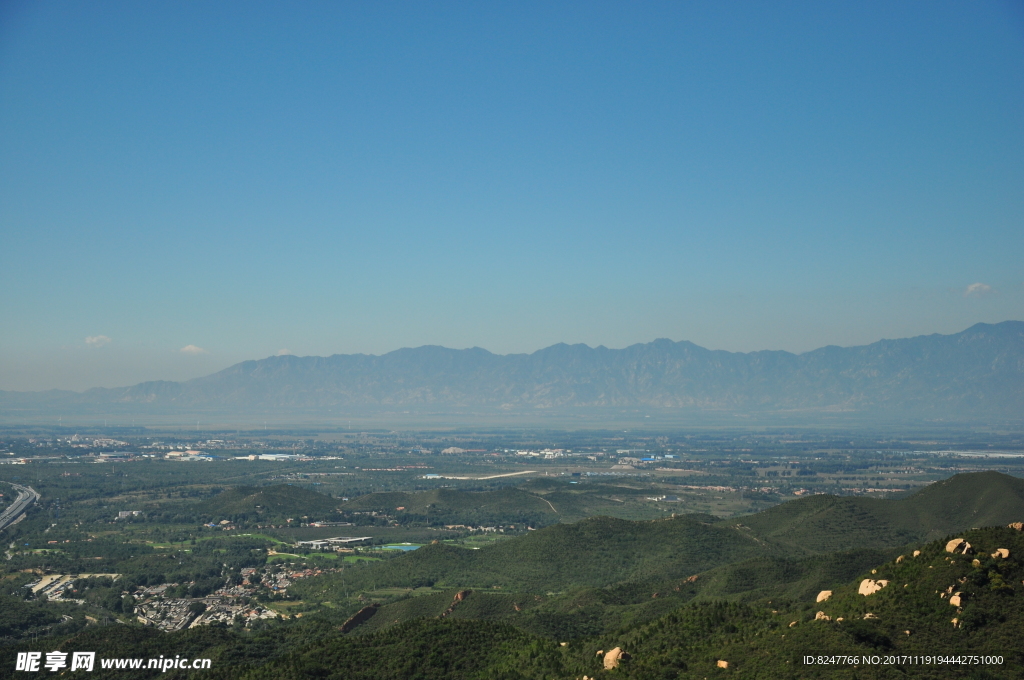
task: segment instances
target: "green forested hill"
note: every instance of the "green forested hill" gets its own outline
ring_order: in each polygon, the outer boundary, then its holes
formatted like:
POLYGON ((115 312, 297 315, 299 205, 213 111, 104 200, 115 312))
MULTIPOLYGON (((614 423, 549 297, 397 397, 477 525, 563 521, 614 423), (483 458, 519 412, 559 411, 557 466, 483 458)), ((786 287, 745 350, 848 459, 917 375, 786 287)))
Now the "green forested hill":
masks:
POLYGON ((313 491, 292 485, 282 484, 264 487, 237 487, 226 490, 215 496, 195 505, 196 512, 212 516, 230 517, 265 517, 269 518, 284 517, 304 517, 319 518, 335 512, 339 504, 338 500, 313 491))
POLYGON ((558 524, 515 539, 502 541, 476 551, 440 544, 430 545, 397 558, 365 568, 314 580, 301 586, 304 597, 330 598, 330 593, 341 586, 344 578, 348 588, 422 586, 491 588, 495 586, 525 592, 559 591, 574 587, 606 585, 620 581, 684 578, 723 563, 744 559, 772 551, 771 547, 735 527, 711 524, 708 516, 693 515, 652 521, 636 522, 603 517, 584 520, 573 524, 558 524))
POLYGON ((917 522, 935 535, 960 530, 966 527, 998 526, 1024 520, 1024 479, 993 471, 960 474, 930 485, 904 500, 890 501, 898 505, 900 513, 917 512, 917 522))
POLYGON ((978 526, 1001 525, 1024 519, 1024 480, 1000 473, 988 471, 958 475, 931 485, 906 498, 891 500, 858 497, 814 496, 782 504, 753 515, 731 521, 748 527, 752 534, 771 543, 787 546, 796 553, 810 554, 834 551, 898 546, 914 541, 930 540, 950 532, 978 526))
MULTIPOLYGON (((893 557, 909 544, 971 527, 973 519, 1005 521, 1024 517, 1024 503, 1017 494, 1024 482, 998 473, 960 475, 900 501, 818 496, 785 504, 755 515, 725 522, 702 514, 640 523, 603 517, 552 526, 475 551, 436 543, 395 559, 297 583, 293 590, 309 602, 338 600, 348 593, 384 588, 498 589, 512 599, 498 607, 493 594, 485 618, 504 619, 521 628, 546 635, 591 635, 653 619, 691 600, 801 600, 893 557)), ((444 596, 437 600, 385 606, 391 612, 377 620, 369 631, 417 618, 420 607, 445 609, 444 596)))
MULTIPOLYGON (((563 593, 542 593, 472 590, 448 615, 454 618, 504 621, 524 630, 553 638, 570 639, 598 635, 653 620, 692 601, 725 601, 750 602, 772 599, 777 602, 807 601, 820 591, 846 581, 897 555, 892 551, 863 550, 797 559, 778 557, 759 557, 717 567, 705 572, 696 580, 654 576, 648 579, 625 581, 608 586, 573 588, 563 593)), ((358 635, 379 631, 413 619, 439 616, 452 605, 457 589, 451 588, 434 594, 409 597, 384 605, 370 622, 354 631, 358 635)))
MULTIPOLYGON (((1024 674, 1024 656, 1019 643, 1024 637, 1024 566, 1024 533, 1004 528, 987 528, 962 534, 975 547, 972 556, 952 555, 944 551, 945 539, 920 546, 922 553, 915 558, 909 550, 901 561, 887 560, 830 586, 834 594, 822 603, 815 602, 815 593, 791 602, 696 602, 670 611, 652 621, 570 641, 564 648, 559 637, 511 634, 505 626, 477 621, 473 630, 461 623, 462 617, 488 618, 482 610, 492 604, 504 605, 505 596, 468 597, 445 618, 399 625, 383 632, 351 637, 321 658, 322 645, 312 645, 284 662, 272 664, 252 677, 299 677, 299 671, 318 677, 395 677, 393 667, 430 678, 447 666, 452 677, 578 678, 583 677, 693 679, 713 677, 714 673, 766 679, 777 678, 1014 678, 1024 674), (933 664, 807 666, 802 659, 806 655, 899 655, 922 656, 963 654, 1002 657, 1001 665, 955 667, 933 664), (376 647, 396 656, 380 667, 380 676, 368 675, 342 651, 376 647), (613 672, 604 671, 597 651, 616 647, 626 650, 632 657, 613 672), (883 579, 889 584, 869 597, 857 593, 864 578, 883 579), (499 649, 505 649, 483 667, 469 668, 469 657, 494 655, 499 649), (446 651, 431 646, 431 640, 450 639, 457 648, 446 651), (964 598, 960 607, 951 605, 946 591, 951 587, 964 598), (1009 549, 1010 559, 990 557, 999 548, 1009 549), (413 662, 414 650, 424 654, 422 667, 413 662), (480 635, 496 635, 496 644, 476 638, 480 635), (729 669, 717 668, 718 660, 728 661, 729 669), (816 621, 818 611, 830 618, 816 621)), ((437 617, 452 593, 445 593, 432 602, 423 599, 421 615, 437 617)), ((356 652, 352 659, 367 658, 356 652)))
POLYGON ((433 523, 466 524, 478 525, 508 524, 545 525, 561 520, 557 511, 542 498, 527 491, 512 487, 505 487, 494 490, 475 492, 445 488, 419 492, 381 492, 365 495, 342 504, 342 509, 348 511, 382 511, 402 516, 405 520, 417 520, 433 523))
POLYGON ((757 678, 821 677, 838 678, 1018 678, 1024 676, 1024 655, 1019 644, 1024 637, 1024 568, 1018 556, 1024 555, 1024 536, 1015 530, 992 528, 965 532, 964 537, 975 547, 975 555, 950 555, 944 551, 945 539, 922 547, 921 556, 886 562, 833 589, 832 597, 818 604, 810 597, 788 606, 711 603, 693 604, 647 625, 587 641, 577 653, 578 671, 599 672, 588 650, 622 645, 634 658, 619 672, 623 678, 705 678, 718 671, 716 660, 728 660, 730 672, 757 678), (966 654, 1002 656, 1003 665, 961 667, 933 664, 847 665, 824 668, 803 665, 803 655, 894 655, 920 656, 966 654), (858 585, 865 578, 886 580, 889 584, 870 596, 858 594, 858 585), (948 589, 962 594, 961 607, 951 606, 948 589), (1009 560, 989 557, 997 548, 1009 548, 1009 560), (815 620, 820 612, 829 619, 815 620))
MULTIPOLYGON (((850 564, 868 564, 905 545, 983 524, 1004 524, 1024 517, 1024 480, 993 472, 959 475, 901 500, 816 496, 783 504, 754 515, 726 521, 698 514, 660 520, 636 522, 603 517, 556 525, 475 551, 444 545, 431 545, 388 562, 301 584, 305 598, 328 599, 344 583, 349 591, 375 587, 498 587, 524 592, 543 593, 583 587, 603 587, 625 582, 660 584, 717 569, 699 583, 708 594, 768 593, 791 592, 814 587, 823 579, 847 578, 850 564), (834 559, 814 557, 840 551, 849 555, 834 559)), ((502 498, 519 498, 509 490, 502 490, 502 498)), ((449 493, 465 503, 466 493, 449 493)))
POLYGON ((749 600, 778 598, 805 599, 815 595, 832 584, 846 581, 875 565, 894 557, 899 553, 894 549, 861 549, 799 558, 763 556, 720 566, 702 574, 696 585, 696 596, 702 599, 720 598, 749 600))

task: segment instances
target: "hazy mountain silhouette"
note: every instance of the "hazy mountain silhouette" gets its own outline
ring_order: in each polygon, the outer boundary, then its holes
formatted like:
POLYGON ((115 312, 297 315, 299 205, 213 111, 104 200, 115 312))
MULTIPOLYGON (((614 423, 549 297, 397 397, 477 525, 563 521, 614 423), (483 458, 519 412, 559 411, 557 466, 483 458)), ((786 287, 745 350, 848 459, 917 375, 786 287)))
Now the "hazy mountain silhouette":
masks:
POLYGON ((1009 321, 997 324, 978 324, 960 333, 881 341, 858 347, 829 346, 798 355, 782 351, 739 353, 709 350, 690 343, 662 339, 621 349, 559 344, 528 354, 497 355, 479 348, 456 350, 433 346, 398 350, 384 355, 278 356, 240 363, 208 376, 183 382, 146 382, 131 387, 74 392, 0 393, 0 404, 9 414, 22 409, 62 408, 68 411, 121 407, 150 412, 213 410, 221 412, 301 411, 314 412, 418 410, 431 413, 498 412, 579 412, 635 408, 684 412, 759 413, 781 412, 874 414, 891 418, 915 417, 954 420, 1017 420, 1024 411, 1024 322, 1009 321))

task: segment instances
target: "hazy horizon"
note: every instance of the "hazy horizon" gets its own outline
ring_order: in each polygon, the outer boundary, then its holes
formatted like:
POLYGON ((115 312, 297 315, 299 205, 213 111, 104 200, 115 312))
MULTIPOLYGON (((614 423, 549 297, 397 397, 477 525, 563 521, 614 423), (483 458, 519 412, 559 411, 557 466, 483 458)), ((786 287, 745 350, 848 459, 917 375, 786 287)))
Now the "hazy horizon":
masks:
MULTIPOLYGON (((592 349, 600 347, 615 350, 619 350, 638 345, 644 345, 663 340, 667 340, 674 343, 685 342, 692 342, 685 339, 657 338, 651 340, 618 347, 609 347, 601 344, 593 345, 585 343, 557 343, 525 352, 492 352, 488 348, 474 347, 446 347, 442 345, 418 345, 398 348, 381 353, 341 353, 337 352, 321 355, 299 355, 286 349, 280 350, 274 354, 258 357, 249 357, 191 376, 174 379, 159 377, 146 378, 132 383, 104 385, 100 384, 77 388, 59 387, 50 387, 34 390, 20 390, 0 387, 0 391, 44 391, 52 389, 68 390, 80 392, 96 387, 106 388, 125 387, 145 382, 160 381, 170 381, 179 382, 210 375, 245 361, 258 361, 276 356, 324 357, 361 354, 371 356, 382 356, 396 351, 429 347, 440 347, 457 350, 480 349, 499 356, 517 355, 530 355, 559 344, 584 345, 592 349)), ((757 349, 745 351, 724 350, 713 347, 704 347, 696 343, 692 343, 702 348, 714 351, 725 351, 741 353, 750 353, 764 351, 781 351, 772 349, 757 349)), ((834 343, 799 352, 790 352, 796 355, 804 354, 827 346, 856 347, 874 343, 866 343, 854 345, 838 345, 834 343)), ((902 338, 879 338, 875 341, 888 340, 897 340, 902 338)), ((150 366, 143 370, 158 370, 150 366)), ((1020 320, 1007 319, 1002 322, 1018 321, 1020 320)), ((935 335, 933 332, 921 335, 935 335)), ((950 335, 945 332, 937 335, 950 335)))

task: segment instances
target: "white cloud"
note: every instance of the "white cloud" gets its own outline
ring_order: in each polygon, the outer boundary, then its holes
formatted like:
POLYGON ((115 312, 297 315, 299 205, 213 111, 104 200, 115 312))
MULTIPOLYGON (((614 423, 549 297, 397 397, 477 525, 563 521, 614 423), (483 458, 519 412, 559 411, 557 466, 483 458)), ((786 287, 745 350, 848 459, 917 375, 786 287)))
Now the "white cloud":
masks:
POLYGON ((185 354, 194 355, 204 354, 209 353, 204 349, 195 345, 189 344, 178 351, 185 354))
POLYGON ((286 348, 281 348, 276 354, 276 356, 286 356, 291 355, 294 353, 292 351, 286 348))
POLYGON ((994 292, 992 287, 984 283, 976 282, 976 283, 969 284, 964 292, 964 297, 979 297, 994 292))
POLYGON ((85 338, 85 342, 88 346, 93 347, 100 347, 107 344, 111 342, 111 338, 107 336, 103 335, 99 335, 95 336, 89 336, 85 338))

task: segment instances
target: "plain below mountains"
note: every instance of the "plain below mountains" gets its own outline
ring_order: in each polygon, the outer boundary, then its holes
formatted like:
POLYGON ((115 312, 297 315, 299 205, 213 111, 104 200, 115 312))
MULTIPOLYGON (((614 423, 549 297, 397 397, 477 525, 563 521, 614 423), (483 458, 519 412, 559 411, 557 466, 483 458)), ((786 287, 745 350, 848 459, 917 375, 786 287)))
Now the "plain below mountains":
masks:
POLYGON ((829 346, 798 355, 778 350, 743 353, 709 350, 685 341, 658 340, 621 349, 559 344, 528 354, 497 355, 480 348, 457 350, 434 346, 398 350, 384 355, 282 356, 243 362, 211 375, 183 382, 156 381, 115 389, 98 388, 82 392, 0 392, 0 406, 8 416, 60 409, 64 415, 79 412, 183 413, 200 411, 254 415, 261 413, 302 413, 338 418, 347 413, 496 414, 600 414, 638 410, 663 414, 790 414, 794 415, 857 414, 894 420, 909 418, 955 421, 1018 421, 1024 411, 1024 322, 1008 321, 997 324, 978 324, 960 333, 881 341, 858 347, 829 346))

